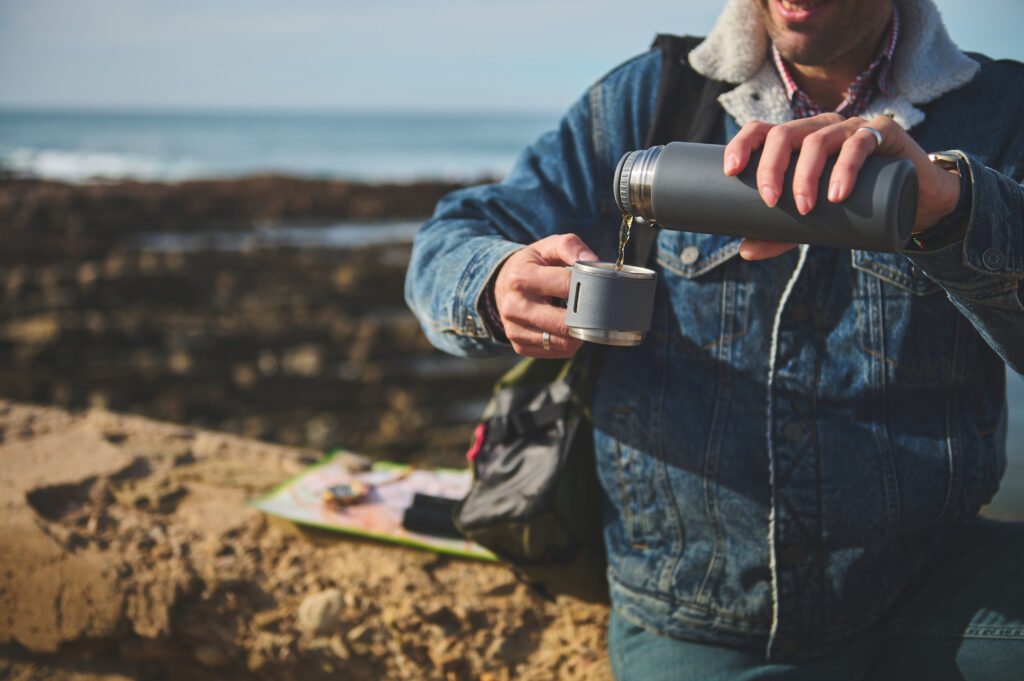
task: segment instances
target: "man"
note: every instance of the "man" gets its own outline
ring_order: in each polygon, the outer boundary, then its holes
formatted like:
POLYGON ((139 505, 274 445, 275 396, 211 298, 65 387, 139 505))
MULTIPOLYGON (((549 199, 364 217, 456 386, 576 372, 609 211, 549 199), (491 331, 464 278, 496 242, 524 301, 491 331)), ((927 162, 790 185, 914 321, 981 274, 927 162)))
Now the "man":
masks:
MULTIPOLYGON (((930 0, 730 0, 710 35, 688 55, 694 72, 729 85, 720 97, 724 174, 735 175, 758 148, 757 188, 768 206, 791 190, 802 213, 812 211, 825 158, 838 155, 827 198, 838 203, 849 196, 864 158, 875 153, 909 158, 918 170, 920 193, 914 239, 901 254, 847 251, 666 231, 659 234, 654 257, 660 280, 649 338, 640 347, 607 349, 593 401, 598 472, 607 497, 605 527, 612 605, 608 650, 619 679, 802 679, 1021 678, 1024 661, 1024 535, 1019 526, 977 521, 977 511, 994 493, 1005 465, 1005 365, 1024 370, 1024 131, 1024 67, 963 54, 952 44, 930 0), (781 181, 795 151, 795 179, 790 190, 781 181), (947 152, 935 163, 926 152, 947 152)), ((551 132, 526 151, 504 183, 448 195, 418 235, 407 281, 407 298, 432 342, 455 355, 482 355, 508 348, 528 357, 567 357, 579 349, 552 298, 567 298, 567 263, 614 257, 618 220, 609 185, 619 156, 642 146, 653 116, 661 61, 654 51, 624 64, 597 83, 551 132)))

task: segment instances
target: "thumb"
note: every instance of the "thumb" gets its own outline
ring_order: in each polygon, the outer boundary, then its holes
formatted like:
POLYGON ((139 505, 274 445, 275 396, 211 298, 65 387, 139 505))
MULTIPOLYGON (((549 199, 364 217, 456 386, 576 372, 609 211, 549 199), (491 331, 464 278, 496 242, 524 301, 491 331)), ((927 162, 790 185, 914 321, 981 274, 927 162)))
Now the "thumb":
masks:
POLYGON ((600 258, 591 250, 581 238, 574 234, 562 234, 548 237, 539 241, 534 244, 541 257, 550 262, 558 262, 570 265, 579 260, 587 260, 594 261, 600 258))

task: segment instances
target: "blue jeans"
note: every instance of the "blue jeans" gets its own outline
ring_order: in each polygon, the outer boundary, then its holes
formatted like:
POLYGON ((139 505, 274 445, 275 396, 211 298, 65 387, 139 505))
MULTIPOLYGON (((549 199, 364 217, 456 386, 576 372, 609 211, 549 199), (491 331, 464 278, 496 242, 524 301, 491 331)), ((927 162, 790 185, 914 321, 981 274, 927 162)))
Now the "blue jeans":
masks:
POLYGON ((921 577, 882 623, 844 642, 826 655, 794 662, 767 662, 759 651, 732 649, 656 636, 612 611, 609 625, 608 644, 612 667, 617 681, 748 681, 768 679, 795 681, 909 681, 922 678, 931 681, 1021 681, 1024 677, 1024 523, 1008 523, 979 519, 959 529, 945 548, 935 570, 921 577))

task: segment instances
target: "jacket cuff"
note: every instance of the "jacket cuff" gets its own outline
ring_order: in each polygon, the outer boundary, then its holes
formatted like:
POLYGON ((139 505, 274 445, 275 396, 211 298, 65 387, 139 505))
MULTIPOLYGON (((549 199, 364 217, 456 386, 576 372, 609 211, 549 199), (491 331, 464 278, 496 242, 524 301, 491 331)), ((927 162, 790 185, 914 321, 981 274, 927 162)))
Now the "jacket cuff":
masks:
POLYGON ((452 309, 452 328, 461 330, 460 335, 482 339, 504 345, 509 344, 502 333, 498 336, 487 321, 485 309, 485 298, 488 286, 499 268, 509 256, 525 247, 524 245, 499 239, 487 239, 486 245, 475 254, 463 271, 456 290, 456 297, 452 309))
POLYGON ((971 291, 977 293, 986 288, 1003 289, 1007 286, 1007 279, 1018 279, 1024 269, 1024 235, 1017 226, 1024 211, 1024 200, 1020 186, 969 156, 965 156, 971 177, 972 191, 971 205, 966 232, 962 240, 932 251, 908 250, 902 251, 932 279, 949 290, 971 291))

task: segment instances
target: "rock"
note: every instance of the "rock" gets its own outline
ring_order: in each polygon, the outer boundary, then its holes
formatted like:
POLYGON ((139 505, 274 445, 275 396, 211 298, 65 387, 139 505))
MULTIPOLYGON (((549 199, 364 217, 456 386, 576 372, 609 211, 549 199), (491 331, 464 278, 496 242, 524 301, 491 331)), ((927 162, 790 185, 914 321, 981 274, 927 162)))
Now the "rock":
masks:
POLYGON ((343 597, 341 591, 337 589, 330 589, 306 596, 298 608, 297 617, 297 626, 304 634, 315 636, 329 633, 338 623, 343 607, 343 597))
POLYGON ((343 660, 347 660, 350 658, 351 654, 347 645, 340 635, 334 635, 329 642, 329 648, 336 657, 343 660))
POLYGON ((210 668, 221 668, 227 666, 231 660, 230 656, 223 650, 215 645, 207 644, 201 644, 193 649, 193 657, 201 664, 210 668))

